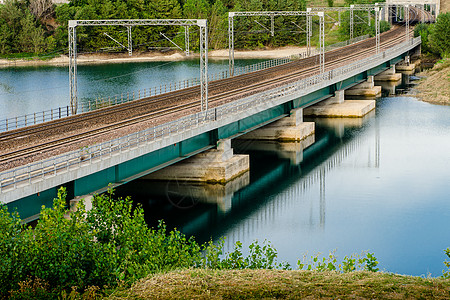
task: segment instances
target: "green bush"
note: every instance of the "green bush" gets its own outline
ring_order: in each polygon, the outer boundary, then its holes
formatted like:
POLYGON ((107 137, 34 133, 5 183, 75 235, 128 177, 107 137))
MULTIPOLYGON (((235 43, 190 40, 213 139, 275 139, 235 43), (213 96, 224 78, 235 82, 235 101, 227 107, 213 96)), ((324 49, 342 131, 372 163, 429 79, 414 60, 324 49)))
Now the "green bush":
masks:
MULTIPOLYGON (((113 191, 93 197, 93 209, 87 212, 82 201, 78 203, 75 211, 68 212, 66 208, 66 191, 61 187, 52 208, 42 208, 39 221, 35 228, 23 226, 17 213, 10 213, 5 206, 0 206, 0 292, 0 298, 24 299, 31 297, 37 299, 54 298, 94 297, 100 288, 122 284, 128 285, 150 274, 178 269, 195 268, 228 269, 291 269, 290 264, 283 262, 277 262, 277 251, 267 240, 261 245, 256 241, 249 246, 249 255, 244 256, 242 243, 236 242, 234 250, 224 255, 224 238, 215 243, 210 242, 201 246, 192 238, 188 238, 177 230, 168 231, 164 223, 160 222, 157 228, 148 228, 145 222, 143 209, 139 205, 134 207, 130 198, 113 200, 113 191)), ((320 258, 316 255, 307 260, 305 255, 297 264, 298 269, 324 271, 351 272, 357 270, 378 271, 378 262, 374 254, 364 252, 360 255, 345 256, 339 264, 333 251, 328 257, 320 258)), ((444 261, 449 271, 443 271, 443 276, 450 279, 450 261, 444 261)), ((444 251, 450 259, 450 248, 444 251)))
MULTIPOLYGON (((446 278, 450 279, 450 261, 445 260, 444 263, 444 264, 447 268, 447 270, 443 270, 443 277, 446 278)), ((448 249, 444 250, 445 253, 450 260, 450 248, 446 248, 448 249)))
POLYGON ((448 12, 446 13, 442 13, 438 15, 436 22, 430 30, 430 34, 429 39, 430 45, 433 51, 438 54, 443 58, 450 57, 450 13, 448 12))
POLYGON ((114 285, 120 282, 133 282, 151 273, 200 265, 202 260, 201 248, 192 238, 188 239, 177 230, 168 232, 162 222, 157 229, 149 229, 145 224, 142 207, 133 207, 130 199, 113 200, 111 192, 94 198, 92 210, 86 212, 83 202, 79 203, 75 212, 71 212, 69 218, 66 206, 66 194, 63 188, 58 191, 58 198, 54 200, 53 208, 42 208, 39 221, 34 229, 22 226, 18 215, 9 213, 5 207, 0 208, 0 264, 0 296, 5 296, 9 291, 26 290, 37 288, 42 291, 43 282, 49 285, 44 287, 50 291, 70 290, 73 286, 82 289, 94 286, 114 285), (36 286, 35 280, 40 280, 36 286))

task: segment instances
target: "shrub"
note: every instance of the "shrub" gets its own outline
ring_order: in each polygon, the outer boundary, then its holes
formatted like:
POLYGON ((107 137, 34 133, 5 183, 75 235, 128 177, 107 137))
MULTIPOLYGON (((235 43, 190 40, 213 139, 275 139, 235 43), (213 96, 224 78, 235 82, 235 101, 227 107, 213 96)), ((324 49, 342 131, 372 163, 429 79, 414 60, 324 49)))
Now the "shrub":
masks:
MULTIPOLYGON (((444 265, 449 269, 445 270, 447 271, 443 270, 443 277, 449 279, 450 279, 450 261, 445 260, 444 263, 444 265)), ((444 251, 448 258, 450 258, 450 248, 445 249, 444 251)))
POLYGON ((436 22, 430 31, 429 41, 430 39, 430 45, 434 52, 439 53, 442 58, 449 57, 450 55, 450 12, 445 13, 441 13, 437 18, 436 22))
POLYGON ((0 286, 0 297, 6 295, 10 291, 15 291, 16 298, 35 290, 40 293, 44 291, 70 291, 73 286, 82 289, 96 286, 115 285, 120 282, 132 282, 146 276, 150 273, 201 265, 202 258, 200 246, 192 239, 188 239, 177 230, 168 232, 162 222, 157 229, 149 229, 145 223, 142 207, 133 207, 130 199, 113 200, 111 192, 94 198, 93 209, 86 212, 83 202, 79 203, 75 212, 71 212, 69 218, 66 206, 66 191, 61 187, 52 208, 42 208, 39 221, 35 229, 23 227, 17 213, 10 214, 3 205, 0 209, 0 286))

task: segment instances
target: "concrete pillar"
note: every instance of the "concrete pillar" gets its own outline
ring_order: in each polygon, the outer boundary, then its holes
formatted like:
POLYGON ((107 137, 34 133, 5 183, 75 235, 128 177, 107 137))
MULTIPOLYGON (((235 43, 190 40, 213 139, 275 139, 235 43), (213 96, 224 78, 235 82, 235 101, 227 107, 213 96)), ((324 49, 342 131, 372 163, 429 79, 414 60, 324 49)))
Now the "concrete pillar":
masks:
MULTIPOLYGON (((344 93, 345 91, 341 90, 335 92, 335 96, 309 107, 304 110, 304 115, 318 117, 355 118, 355 117, 359 118, 367 114, 375 108, 375 100, 346 100, 342 101, 344 93)), ((371 80, 371 84, 373 85, 373 80, 371 80)), ((346 90, 344 94, 347 94, 346 90)))
POLYGON ((345 90, 339 90, 335 92, 335 96, 333 96, 323 101, 324 104, 340 104, 344 103, 345 99, 345 90))
POLYGON ((211 149, 155 172, 143 177, 143 179, 162 180, 169 180, 218 183, 223 184, 241 175, 249 170, 249 155, 234 155, 230 139, 220 140, 217 144, 217 149, 211 149))
POLYGON ((396 87, 400 85, 401 83, 401 81, 381 81, 377 83, 382 87, 382 90, 386 91, 390 95, 395 95, 396 93, 396 87))
POLYGON ((352 87, 352 88, 345 90, 345 95, 352 96, 357 96, 372 97, 381 95, 381 86, 375 86, 374 82, 374 78, 373 76, 369 76, 366 82, 363 82, 352 87))
POLYGON ((141 184, 144 188, 152 191, 152 193, 160 197, 166 197, 169 202, 175 207, 183 209, 192 207, 199 203, 208 203, 217 204, 218 211, 222 213, 228 212, 232 207, 232 200, 234 193, 247 186, 250 182, 250 172, 245 172, 245 173, 231 180, 224 184, 216 184, 197 182, 181 182, 173 180, 168 181, 154 180, 145 180, 140 180, 141 184))
POLYGON ((85 195, 83 196, 78 196, 73 199, 69 201, 69 210, 67 214, 66 213, 65 218, 69 219, 70 217, 70 213, 72 212, 76 212, 78 203, 82 200, 84 201, 85 209, 86 212, 91 210, 92 208, 92 201, 94 197, 93 195, 85 195))
POLYGON ((281 142, 270 140, 252 140, 251 142, 243 140, 238 139, 232 142, 237 148, 252 151, 260 151, 271 152, 276 153, 279 158, 290 160, 291 165, 299 165, 303 160, 303 150, 310 146, 315 142, 315 137, 313 133, 300 141, 288 142, 281 142))
POLYGON ((410 62, 410 56, 406 56, 403 62, 399 63, 396 67, 396 70, 400 72, 399 73, 410 75, 414 74, 414 73, 416 66, 415 64, 410 62))
POLYGON ((397 66, 393 65, 389 68, 391 69, 386 70, 375 76, 375 80, 378 81, 397 81, 401 80, 402 76, 401 73, 396 73, 396 67, 397 66))
POLYGON ((240 137, 240 139, 255 140, 275 140, 287 142, 294 141, 299 141, 314 133, 315 128, 313 122, 303 122, 303 109, 299 108, 291 110, 290 116, 286 117, 260 128, 253 131, 240 137))

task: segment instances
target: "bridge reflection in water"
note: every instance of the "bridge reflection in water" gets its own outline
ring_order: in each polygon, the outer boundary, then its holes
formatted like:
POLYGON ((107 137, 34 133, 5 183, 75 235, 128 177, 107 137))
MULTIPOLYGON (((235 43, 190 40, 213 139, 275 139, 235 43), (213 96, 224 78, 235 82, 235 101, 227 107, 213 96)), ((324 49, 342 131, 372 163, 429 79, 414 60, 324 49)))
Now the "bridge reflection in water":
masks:
MULTIPOLYGON (((143 205, 149 225, 156 226, 159 220, 163 219, 170 228, 177 228, 187 235, 194 235, 200 243, 211 239, 216 240, 222 236, 226 236, 225 251, 231 251, 236 241, 250 242, 261 232, 280 223, 280 219, 292 213, 292 227, 310 231, 322 231, 326 222, 326 182, 327 174, 336 167, 342 165, 347 157, 354 152, 365 153, 365 160, 356 162, 356 166, 378 168, 380 147, 377 122, 372 113, 363 118, 357 119, 352 118, 318 119, 308 120, 316 122, 316 131, 315 138, 295 143, 286 143, 240 140, 233 141, 233 148, 236 153, 250 153, 250 172, 225 185, 215 184, 197 184, 186 182, 137 180, 118 188, 117 194, 121 196, 130 196, 143 205), (376 130, 375 136, 364 134, 368 130, 376 130)), ((271 240, 269 232, 264 238, 271 240)))

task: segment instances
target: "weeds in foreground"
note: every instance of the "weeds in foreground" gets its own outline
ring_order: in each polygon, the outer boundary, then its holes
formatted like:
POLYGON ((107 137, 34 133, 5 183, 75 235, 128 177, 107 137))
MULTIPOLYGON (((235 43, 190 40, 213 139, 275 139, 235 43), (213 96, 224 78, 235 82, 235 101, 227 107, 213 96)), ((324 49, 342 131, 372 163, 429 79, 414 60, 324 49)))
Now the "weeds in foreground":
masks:
MULTIPOLYGON (((149 275, 184 269, 219 270, 266 269, 293 270, 287 262, 277 262, 278 252, 267 240, 260 244, 257 240, 248 247, 248 255, 244 255, 243 244, 237 241, 232 252, 224 253, 224 239, 200 245, 192 238, 188 238, 177 230, 168 231, 162 221, 156 229, 148 228, 145 222, 143 210, 140 206, 134 207, 130 198, 113 200, 113 191, 94 197, 92 210, 86 211, 83 201, 77 205, 76 210, 69 213, 66 207, 66 191, 61 188, 52 208, 42 208, 40 220, 35 228, 24 227, 17 213, 9 213, 5 206, 0 206, 0 286, 0 298, 8 296, 13 299, 60 297, 64 299, 74 299, 78 297, 92 299, 107 289, 119 286, 126 287, 149 275)), ((321 259, 318 254, 298 261, 296 267, 300 270, 313 270, 320 272, 349 273, 360 270, 378 272, 378 261, 373 253, 364 252, 359 255, 351 254, 339 262, 334 252, 321 259)), ((443 272, 443 277, 450 278, 450 270, 443 272)), ((450 248, 445 252, 450 259, 450 248)), ((450 268, 450 262, 446 261, 445 265, 450 268)))

